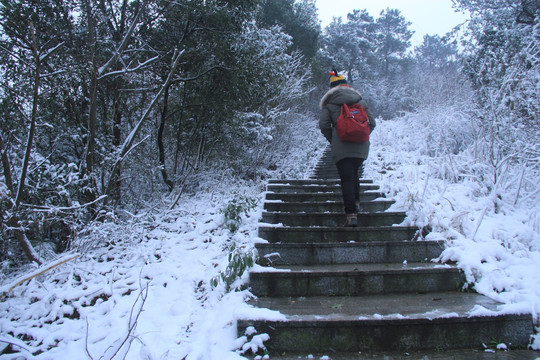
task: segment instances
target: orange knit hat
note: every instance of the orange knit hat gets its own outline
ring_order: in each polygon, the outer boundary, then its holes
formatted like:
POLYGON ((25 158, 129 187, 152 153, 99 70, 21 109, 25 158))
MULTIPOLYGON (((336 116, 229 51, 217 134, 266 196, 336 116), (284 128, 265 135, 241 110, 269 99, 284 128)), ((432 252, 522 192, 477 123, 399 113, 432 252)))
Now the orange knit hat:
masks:
POLYGON ((331 72, 330 70, 330 87, 332 88, 339 85, 346 84, 347 84, 347 82, 343 75, 339 75, 337 71, 334 68, 331 72))

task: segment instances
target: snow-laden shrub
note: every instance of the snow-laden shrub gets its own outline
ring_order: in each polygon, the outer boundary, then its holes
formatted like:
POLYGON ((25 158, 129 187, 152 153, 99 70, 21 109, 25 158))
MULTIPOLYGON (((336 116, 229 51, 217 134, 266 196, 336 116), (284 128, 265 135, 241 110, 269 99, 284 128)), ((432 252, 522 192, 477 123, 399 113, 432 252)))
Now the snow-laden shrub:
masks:
POLYGON ((244 246, 239 246, 234 243, 229 248, 229 253, 227 259, 228 263, 224 271, 223 271, 217 276, 211 279, 210 283, 212 287, 216 288, 221 280, 225 284, 226 292, 236 287, 233 284, 243 276, 246 270, 253 267, 255 261, 256 253, 254 250, 244 246))
POLYGON ((270 359, 265 346, 264 342, 269 340, 270 336, 266 333, 258 334, 256 329, 250 325, 245 331, 245 336, 242 337, 242 341, 245 341, 240 352, 242 355, 250 353, 254 355, 262 351, 266 356, 257 355, 254 359, 270 359))
MULTIPOLYGON (((21 264, 23 260, 22 251, 14 236, 8 224, 12 217, 16 217, 35 249, 46 259, 53 257, 55 253, 60 253, 68 249, 76 231, 81 227, 81 223, 88 219, 88 207, 82 204, 80 187, 82 183, 78 176, 78 167, 74 164, 55 164, 37 152, 33 152, 29 159, 29 164, 20 204, 14 210, 15 197, 18 190, 21 169, 16 166, 12 168, 13 194, 7 187, 3 181, 0 187, 0 250, 0 261, 8 263, 21 264)), ((20 164, 20 159, 17 153, 9 152, 12 164, 20 164)))
POLYGON ((463 271, 469 284, 477 291, 503 303, 499 311, 531 313, 536 320, 540 315, 540 299, 534 290, 540 283, 538 264, 540 260, 540 195, 538 162, 531 158, 517 156, 495 157, 492 145, 485 136, 474 111, 464 112, 454 120, 455 128, 448 126, 450 114, 455 113, 452 105, 432 113, 426 110, 389 121, 380 121, 371 138, 371 153, 366 165, 366 175, 371 175, 388 195, 396 200, 393 210, 406 210, 407 217, 404 223, 430 230, 425 239, 445 241, 445 249, 438 261, 453 261, 463 271))
POLYGON ((251 197, 240 194, 236 194, 227 204, 222 210, 225 218, 225 228, 226 228, 233 233, 237 231, 241 224, 242 217, 250 211, 256 204, 256 199, 251 197))

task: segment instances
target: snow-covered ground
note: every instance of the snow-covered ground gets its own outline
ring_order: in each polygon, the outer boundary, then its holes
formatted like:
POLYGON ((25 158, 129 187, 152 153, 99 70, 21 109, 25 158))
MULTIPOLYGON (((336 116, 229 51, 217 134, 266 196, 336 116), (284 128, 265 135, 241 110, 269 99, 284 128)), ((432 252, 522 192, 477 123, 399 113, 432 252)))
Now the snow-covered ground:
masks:
MULTIPOLYGON (((74 249, 81 256, 10 290, 0 303, 0 341, 3 349, 9 342, 18 354, 0 356, 3 359, 113 359, 185 359, 231 359, 240 358, 233 350, 242 343, 236 342, 235 316, 254 311, 244 304, 244 298, 250 295, 245 291, 226 293, 223 280, 213 288, 210 281, 226 270, 229 248, 234 245, 247 253, 252 252, 260 206, 245 214, 241 213, 244 223, 235 234, 225 228, 225 219, 222 211, 228 200, 237 196, 229 191, 233 188, 244 197, 252 197, 260 204, 262 188, 257 185, 221 184, 222 193, 204 193, 185 198, 175 210, 142 214, 129 223, 101 225, 89 230, 87 235, 80 239, 81 245, 96 243, 98 247, 74 249)), ((0 290, 5 293, 18 279, 11 278, 0 290)))
MULTIPOLYGON (((489 149, 482 149, 482 143, 471 140, 466 118, 461 121, 451 114, 458 113, 449 110, 434 112, 428 110, 415 114, 410 114, 400 119, 380 122, 372 141, 372 149, 366 171, 396 203, 391 210, 403 210, 407 212, 406 223, 431 230, 425 239, 446 240, 446 248, 439 260, 456 262, 458 267, 463 270, 469 283, 478 292, 503 303, 499 312, 517 313, 522 312, 530 313, 536 325, 539 326, 540 304, 540 215, 539 176, 530 168, 502 164, 498 169, 496 182, 494 178, 494 168, 488 162, 489 149)), ((540 336, 536 335, 531 338, 533 349, 540 350, 540 336)), ((477 306, 475 315, 490 314, 489 310, 477 306)))
MULTIPOLYGON (((255 348, 265 340, 264 335, 236 338, 236 319, 247 313, 267 318, 280 318, 281 314, 249 307, 243 301, 251 295, 243 287, 247 273, 237 281, 233 270, 249 264, 257 237, 257 224, 264 196, 264 184, 226 180, 216 185, 208 178, 207 190, 184 196, 173 210, 165 210, 169 204, 140 214, 127 221, 112 221, 92 226, 80 237, 72 252, 55 261, 68 261, 13 288, 19 281, 32 273, 32 269, 2 278, 0 305, 0 354, 0 359, 242 359, 242 349, 255 348), (238 223, 225 216, 227 207, 241 217, 238 223), (225 278, 236 291, 228 291, 225 278), (239 228, 231 233, 231 222, 239 228), (230 258, 235 265, 228 268, 230 258)), ((424 139, 431 134, 428 114, 418 114, 391 121, 380 121, 373 136, 370 158, 366 168, 366 176, 374 179, 389 196, 397 200, 392 209, 407 210, 407 223, 431 228, 428 238, 447 240, 448 247, 440 258, 444 261, 456 261, 476 290, 505 304, 500 311, 528 310, 537 322, 540 311, 540 219, 537 188, 539 178, 532 173, 508 170, 506 181, 498 181, 496 189, 490 188, 489 169, 467 147, 454 155, 442 152, 424 139)), ((273 177, 307 177, 326 144, 316 130, 298 140, 298 146, 291 155, 282 159, 273 177)), ((535 338, 534 347, 540 350, 540 338, 535 338)), ((438 145, 449 139, 436 138, 438 145)), ((309 125, 316 129, 316 120, 309 125)))

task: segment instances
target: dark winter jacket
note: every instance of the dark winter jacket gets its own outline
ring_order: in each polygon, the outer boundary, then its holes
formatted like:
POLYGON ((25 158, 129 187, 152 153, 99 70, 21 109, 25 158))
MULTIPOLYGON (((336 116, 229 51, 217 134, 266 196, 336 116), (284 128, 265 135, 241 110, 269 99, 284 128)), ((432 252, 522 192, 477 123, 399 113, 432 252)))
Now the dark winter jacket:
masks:
POLYGON ((347 104, 358 103, 363 106, 368 115, 370 127, 372 131, 376 127, 376 123, 369 109, 365 100, 363 100, 359 91, 349 86, 338 86, 329 90, 323 97, 320 102, 321 114, 319 125, 321 132, 331 144, 333 161, 336 163, 342 159, 347 158, 358 158, 367 159, 370 145, 369 141, 364 143, 345 142, 340 140, 335 129, 335 124, 340 112, 342 104, 347 104))

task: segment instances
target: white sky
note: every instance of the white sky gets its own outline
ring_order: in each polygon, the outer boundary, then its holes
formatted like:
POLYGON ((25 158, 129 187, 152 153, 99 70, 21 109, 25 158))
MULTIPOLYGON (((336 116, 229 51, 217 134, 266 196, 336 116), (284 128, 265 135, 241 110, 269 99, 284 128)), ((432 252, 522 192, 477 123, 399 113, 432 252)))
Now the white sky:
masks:
POLYGON ((348 13, 356 9, 367 9, 368 13, 376 19, 382 10, 388 8, 395 9, 399 9, 406 20, 413 24, 409 28, 416 32, 411 40, 413 46, 421 44, 425 34, 433 35, 437 34, 441 36, 445 34, 455 26, 463 22, 467 19, 466 15, 459 12, 455 12, 452 6, 452 0, 316 0, 319 17, 322 23, 323 29, 331 22, 333 17, 342 17, 345 22, 348 13))

